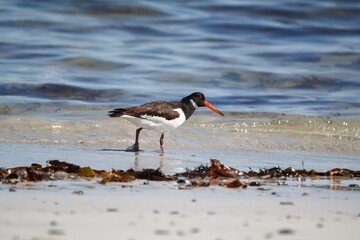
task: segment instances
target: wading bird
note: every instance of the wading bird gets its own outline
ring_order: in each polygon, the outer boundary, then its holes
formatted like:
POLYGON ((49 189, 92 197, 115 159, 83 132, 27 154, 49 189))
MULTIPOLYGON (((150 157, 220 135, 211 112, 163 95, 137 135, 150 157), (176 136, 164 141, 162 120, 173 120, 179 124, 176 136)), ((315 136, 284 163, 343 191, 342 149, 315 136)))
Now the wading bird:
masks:
POLYGON ((134 145, 127 148, 127 151, 139 151, 139 135, 142 129, 155 130, 161 133, 160 142, 160 149, 162 154, 164 153, 164 149, 163 145, 164 141, 164 133, 168 132, 177 128, 185 122, 194 112, 197 108, 206 106, 219 115, 224 116, 224 114, 208 102, 206 101, 203 93, 199 92, 195 92, 179 101, 155 101, 136 106, 121 108, 116 108, 108 113, 110 117, 121 117, 128 120, 139 127, 136 132, 134 145))

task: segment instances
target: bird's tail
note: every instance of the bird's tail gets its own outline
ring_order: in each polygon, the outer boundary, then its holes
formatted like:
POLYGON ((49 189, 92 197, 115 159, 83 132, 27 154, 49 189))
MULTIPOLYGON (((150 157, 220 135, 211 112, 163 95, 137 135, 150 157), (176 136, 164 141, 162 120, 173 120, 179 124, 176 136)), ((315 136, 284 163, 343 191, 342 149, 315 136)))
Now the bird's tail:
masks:
POLYGON ((108 115, 111 117, 120 117, 124 115, 125 109, 121 108, 116 108, 118 109, 115 109, 111 111, 108 112, 108 115))

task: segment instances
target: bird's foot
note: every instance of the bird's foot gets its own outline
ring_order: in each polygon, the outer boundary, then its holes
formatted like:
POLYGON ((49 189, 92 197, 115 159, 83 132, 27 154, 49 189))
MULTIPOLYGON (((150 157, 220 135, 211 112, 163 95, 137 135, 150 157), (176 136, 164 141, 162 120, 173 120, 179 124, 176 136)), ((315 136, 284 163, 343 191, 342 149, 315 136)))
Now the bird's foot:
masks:
POLYGON ((161 146, 160 151, 160 156, 164 156, 165 151, 164 150, 163 146, 161 146))
POLYGON ((130 146, 126 149, 126 151, 131 152, 136 152, 140 151, 139 148, 139 144, 134 144, 130 146))

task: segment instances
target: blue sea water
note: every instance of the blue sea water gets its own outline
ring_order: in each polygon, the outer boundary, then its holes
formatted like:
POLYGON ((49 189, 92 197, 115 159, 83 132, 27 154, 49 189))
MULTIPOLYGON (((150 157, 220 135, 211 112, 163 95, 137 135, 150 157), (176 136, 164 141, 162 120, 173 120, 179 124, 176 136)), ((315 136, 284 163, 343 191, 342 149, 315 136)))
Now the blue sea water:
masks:
MULTIPOLYGON (((13 149, 18 148, 16 144, 87 144, 93 146, 132 143, 133 131, 120 126, 118 131, 114 130, 115 125, 106 121, 106 112, 114 107, 133 105, 153 100, 177 100, 195 91, 202 91, 209 101, 226 114, 227 118, 219 120, 209 115, 195 120, 173 137, 180 143, 184 137, 188 141, 195 141, 194 132, 198 132, 204 138, 212 139, 208 131, 217 133, 230 151, 229 156, 237 155, 231 149, 251 151, 255 149, 296 151, 303 150, 311 157, 311 151, 325 151, 326 159, 334 152, 341 152, 339 158, 350 159, 350 166, 359 155, 360 120, 360 2, 348 0, 313 1, 307 0, 238 1, 234 0, 188 1, 158 1, 74 0, 52 1, 26 0, 5 0, 0 2, 0 141, 3 149, 9 149, 5 158, 9 162, 14 158, 13 149), (222 137, 218 129, 225 129, 226 135, 222 137), (120 135, 122 140, 114 142, 120 135), (95 129, 97 133, 90 134, 95 129)), ((294 152, 283 157, 288 159, 298 154, 294 152)), ((255 159, 260 157, 247 154, 247 157, 255 159)), ((324 155, 315 153, 316 158, 324 155)), ((180 152, 173 159, 179 159, 180 152)), ((262 156, 270 156, 266 151, 262 156)))
POLYGON ((360 3, 356 1, 222 1, 107 1, 93 0, 89 1, 73 0, 64 1, 13 0, 0 2, 0 104, 52 103, 81 105, 86 104, 123 104, 130 105, 153 99, 178 99, 195 91, 202 91, 215 104, 226 111, 242 112, 247 111, 289 113, 329 116, 342 114, 359 117, 360 104, 360 3))

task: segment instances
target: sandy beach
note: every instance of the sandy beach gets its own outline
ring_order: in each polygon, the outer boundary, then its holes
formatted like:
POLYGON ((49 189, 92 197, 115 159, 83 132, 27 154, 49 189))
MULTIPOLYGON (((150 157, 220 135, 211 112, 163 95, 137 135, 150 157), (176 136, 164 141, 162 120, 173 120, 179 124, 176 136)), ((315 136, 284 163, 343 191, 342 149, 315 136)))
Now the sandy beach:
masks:
POLYGON ((96 180, 66 180, 62 181, 33 183, 23 183, 15 185, 2 185, 0 189, 0 238, 4 240, 37 239, 107 239, 111 238, 124 239, 211 239, 215 240, 236 239, 342 239, 357 239, 360 233, 359 225, 360 221, 360 195, 358 189, 337 190, 325 180, 323 187, 315 187, 310 183, 301 186, 296 180, 283 185, 271 184, 266 186, 235 189, 212 186, 206 188, 182 189, 174 182, 135 181, 130 183, 112 183, 102 186, 96 180))
POLYGON ((360 240, 360 92, 360 1, 327 0, 323 1, 244 1, 226 0, 198 1, 192 0, 154 1, 78 0, 62 1, 17 0, 0 1, 0 240, 141 240, 145 239, 248 240, 268 239, 279 240, 360 240), (163 131, 155 132, 143 128, 139 141, 139 152, 128 152, 128 147, 134 144, 138 127, 120 117, 109 117, 109 112, 154 101, 168 101, 170 105, 159 105, 136 115, 141 123, 147 118, 175 126, 187 119, 180 127, 162 137, 163 131), (210 159, 218 159, 224 166, 217 172, 211 169, 195 176, 176 175, 208 165, 210 159), (56 160, 77 165, 63 168, 48 163, 56 160), (195 94, 195 104, 185 97, 199 91, 205 95, 195 94), (139 175, 150 172, 158 172, 151 179, 139 175), (171 104, 175 112, 166 112, 171 104), (190 110, 199 107, 190 118, 190 110), (164 155, 159 144, 164 141, 164 155), (186 105, 178 103, 185 98, 186 105), (231 174, 221 174, 224 169, 231 174))
MULTIPOLYGON (((241 181, 248 184, 247 188, 228 188, 214 184, 206 187, 186 187, 175 181, 160 182, 143 180, 134 180, 128 183, 114 183, 100 184, 98 178, 62 178, 56 181, 24 182, 0 185, 0 240, 88 239, 115 238, 128 240, 147 239, 210 239, 214 240, 239 239, 315 239, 337 240, 342 238, 358 240, 360 217, 359 177, 334 177, 326 175, 314 177, 270 177, 247 178, 239 175, 241 181), (251 181, 259 181, 261 186, 250 186, 251 181)), ((34 162, 45 167, 47 160, 61 157, 62 161, 69 161, 80 166, 106 170, 131 168, 138 172, 145 168, 160 169, 166 174, 171 175, 209 163, 209 157, 219 157, 223 164, 244 171, 258 171, 279 165, 282 169, 293 168, 328 172, 334 168, 345 168, 359 171, 357 138, 329 138, 323 134, 314 134, 312 126, 305 128, 288 120, 278 127, 279 123, 265 120, 254 123, 243 131, 233 131, 240 124, 209 122, 205 125, 198 125, 207 121, 207 117, 199 115, 168 137, 167 146, 168 152, 163 156, 159 156, 156 139, 149 132, 145 132, 142 143, 143 151, 136 154, 122 150, 132 141, 133 130, 128 123, 112 123, 107 120, 97 119, 96 128, 90 131, 96 121, 76 123, 82 131, 74 132, 73 122, 33 121, 27 124, 25 120, 10 121, 12 125, 21 124, 22 134, 14 134, 13 128, 2 128, 8 137, 1 145, 3 168, 29 166, 34 162), (37 130, 36 136, 28 142, 22 140, 24 134, 30 135, 35 126, 37 130), (47 131, 52 126, 61 126, 61 131, 53 133, 47 131), (294 135, 294 129, 301 127, 300 135, 294 135)), ((305 120, 327 131, 329 122, 319 119, 305 120)), ((341 129, 354 125, 355 132, 358 122, 345 125, 340 121, 332 121, 331 126, 341 129)), ((241 118, 231 118, 236 121, 241 118)))

